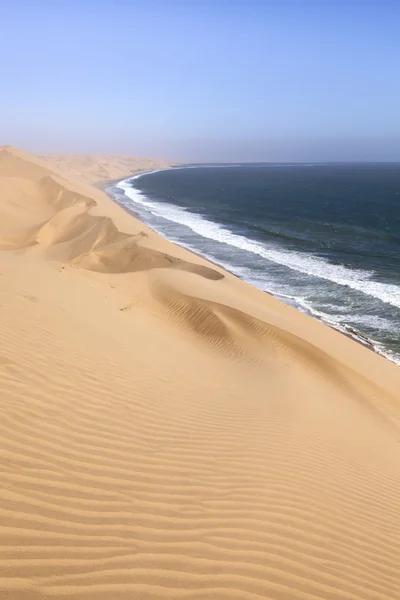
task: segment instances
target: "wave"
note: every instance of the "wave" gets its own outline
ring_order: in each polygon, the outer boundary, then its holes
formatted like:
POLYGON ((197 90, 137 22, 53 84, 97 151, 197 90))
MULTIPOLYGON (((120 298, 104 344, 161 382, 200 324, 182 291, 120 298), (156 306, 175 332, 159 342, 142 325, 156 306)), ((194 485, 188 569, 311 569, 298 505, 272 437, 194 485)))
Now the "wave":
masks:
POLYGON ((123 190, 126 198, 122 203, 128 208, 135 210, 135 205, 140 205, 153 215, 185 226, 200 236, 259 256, 266 260, 286 267, 299 273, 347 287, 353 290, 377 299, 396 308, 400 308, 400 286, 378 282, 372 279, 373 272, 362 270, 351 269, 343 265, 333 264, 318 256, 288 250, 249 239, 241 235, 232 232, 220 225, 186 209, 164 202, 159 202, 148 198, 137 189, 132 186, 133 181, 146 174, 142 173, 117 184, 117 188, 123 190))
POLYGON ((291 303, 298 309, 320 320, 331 327, 350 337, 396 364, 400 366, 400 357, 398 353, 392 351, 382 342, 375 339, 369 335, 365 335, 365 328, 369 329, 373 328, 387 334, 400 334, 400 327, 395 325, 391 320, 377 316, 348 313, 348 307, 345 306, 341 307, 324 303, 324 308, 336 309, 337 314, 328 313, 322 310, 318 310, 315 306, 303 297, 283 294, 280 293, 275 295, 284 301, 291 303), (343 308, 343 312, 339 309, 343 308))

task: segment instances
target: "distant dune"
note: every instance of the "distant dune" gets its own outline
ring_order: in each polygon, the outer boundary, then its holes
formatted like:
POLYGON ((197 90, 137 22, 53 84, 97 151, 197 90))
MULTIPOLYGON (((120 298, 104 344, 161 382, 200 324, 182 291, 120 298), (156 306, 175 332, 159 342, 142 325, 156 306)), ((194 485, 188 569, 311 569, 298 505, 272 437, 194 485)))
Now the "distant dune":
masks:
POLYGON ((172 164, 166 160, 138 157, 105 156, 91 155, 64 155, 38 155, 38 158, 46 161, 50 168, 60 169, 67 175, 77 176, 89 183, 95 183, 110 180, 122 179, 136 172, 145 171, 150 171, 161 168, 169 168, 172 164))
POLYGON ((398 600, 400 596, 400 368, 364 347, 155 234, 89 183, 169 165, 165 162, 101 157, 34 157, 10 147, 0 148, 0 407, 1 448, 0 523, 0 600, 78 599, 87 600, 263 600, 398 600))

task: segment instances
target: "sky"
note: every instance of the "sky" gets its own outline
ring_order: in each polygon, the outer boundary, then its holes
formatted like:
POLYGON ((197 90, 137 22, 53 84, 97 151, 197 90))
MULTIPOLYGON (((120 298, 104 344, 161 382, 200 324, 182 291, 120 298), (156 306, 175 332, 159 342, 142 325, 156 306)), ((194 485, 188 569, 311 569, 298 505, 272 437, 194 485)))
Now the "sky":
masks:
POLYGON ((0 0, 0 144, 11 144, 29 151, 144 155, 195 161, 336 161, 369 160, 400 161, 400 0, 78 0, 0 0))

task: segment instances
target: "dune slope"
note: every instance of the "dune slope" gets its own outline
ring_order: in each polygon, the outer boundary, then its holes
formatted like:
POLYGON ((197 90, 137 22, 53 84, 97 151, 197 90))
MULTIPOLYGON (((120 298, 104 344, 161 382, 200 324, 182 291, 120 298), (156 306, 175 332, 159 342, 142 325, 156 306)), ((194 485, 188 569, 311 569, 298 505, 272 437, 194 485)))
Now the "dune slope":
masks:
POLYGON ((40 161, 13 148, 0 149, 0 598, 8 600, 78 599, 289 600, 371 600, 400 598, 400 375, 399 368, 343 336, 248 285, 206 261, 160 238, 102 194, 40 161))

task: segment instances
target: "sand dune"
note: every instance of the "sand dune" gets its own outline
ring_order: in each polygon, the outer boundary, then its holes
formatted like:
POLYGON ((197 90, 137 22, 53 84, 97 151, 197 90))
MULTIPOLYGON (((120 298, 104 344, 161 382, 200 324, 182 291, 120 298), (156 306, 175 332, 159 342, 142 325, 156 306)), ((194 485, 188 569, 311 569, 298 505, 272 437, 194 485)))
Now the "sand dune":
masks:
POLYGON ((95 155, 67 155, 42 155, 38 157, 47 161, 50 167, 60 169, 67 175, 79 176, 80 178, 89 183, 96 183, 101 181, 122 179, 136 172, 146 171, 169 168, 170 164, 168 161, 142 157, 99 156, 95 155))
POLYGON ((49 598, 181 600, 249 599, 397 600, 400 596, 400 373, 396 366, 345 337, 259 291, 204 260, 162 239, 109 200, 103 193, 82 183, 81 172, 74 181, 58 168, 11 148, 0 150, 0 386, 1 394, 0 599, 35 600, 49 598))

